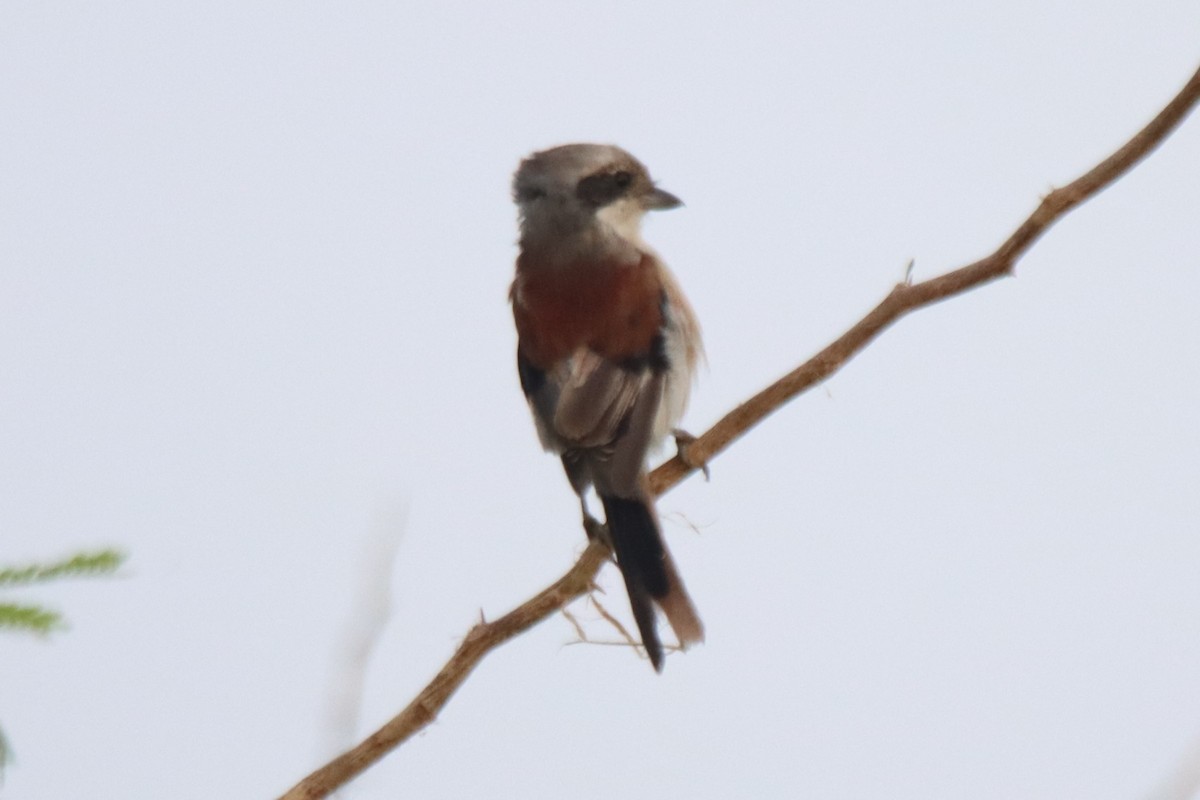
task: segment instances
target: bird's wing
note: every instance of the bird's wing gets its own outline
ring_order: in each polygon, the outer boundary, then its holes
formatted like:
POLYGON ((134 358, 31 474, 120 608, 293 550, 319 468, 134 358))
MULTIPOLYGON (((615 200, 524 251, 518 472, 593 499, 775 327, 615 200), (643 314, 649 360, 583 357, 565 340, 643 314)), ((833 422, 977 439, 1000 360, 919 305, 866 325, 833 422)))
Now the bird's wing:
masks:
POLYGON ((559 364, 554 377, 559 387, 559 395, 550 425, 555 433, 575 448, 608 447, 615 441, 626 418, 638 399, 648 377, 647 372, 624 368, 586 348, 581 348, 569 358, 559 364))
MULTIPOLYGON (((557 398, 552 408, 542 408, 550 414, 539 420, 566 449, 589 451, 604 464, 602 469, 593 470, 599 489, 612 491, 625 496, 636 493, 662 395, 663 377, 647 367, 620 365, 585 348, 580 348, 575 354, 559 363, 547 379, 555 387, 557 398)), ((535 415, 540 412, 535 403, 535 415)))

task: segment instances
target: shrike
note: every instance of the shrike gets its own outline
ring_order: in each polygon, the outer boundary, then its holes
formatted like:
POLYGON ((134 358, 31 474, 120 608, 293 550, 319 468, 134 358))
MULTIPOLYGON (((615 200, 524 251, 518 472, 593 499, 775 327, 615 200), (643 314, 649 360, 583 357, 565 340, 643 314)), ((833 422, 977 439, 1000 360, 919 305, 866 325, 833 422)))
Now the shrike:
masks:
POLYGON ((648 453, 672 431, 684 411, 701 348, 698 321, 671 274, 641 237, 640 224, 645 211, 676 208, 682 201, 654 185, 643 164, 615 145, 571 144, 535 153, 521 163, 514 177, 513 191, 520 218, 519 254, 510 295, 518 334, 517 370, 544 448, 560 455, 570 483, 579 496, 586 522, 590 518, 584 493, 593 486, 605 510, 608 532, 646 651, 656 671, 662 670, 663 650, 656 629, 655 605, 663 611, 682 646, 703 640, 703 627, 664 542, 646 481, 648 453))

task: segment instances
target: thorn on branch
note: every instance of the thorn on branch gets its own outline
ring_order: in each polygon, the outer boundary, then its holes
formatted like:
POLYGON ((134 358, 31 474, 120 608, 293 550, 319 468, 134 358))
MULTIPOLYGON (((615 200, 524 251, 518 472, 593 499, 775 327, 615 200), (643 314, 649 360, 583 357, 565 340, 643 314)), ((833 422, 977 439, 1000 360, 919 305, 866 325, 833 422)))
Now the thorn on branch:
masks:
POLYGON ((482 639, 486 639, 490 625, 486 622, 482 621, 470 627, 464 639, 464 643, 475 641, 482 639))

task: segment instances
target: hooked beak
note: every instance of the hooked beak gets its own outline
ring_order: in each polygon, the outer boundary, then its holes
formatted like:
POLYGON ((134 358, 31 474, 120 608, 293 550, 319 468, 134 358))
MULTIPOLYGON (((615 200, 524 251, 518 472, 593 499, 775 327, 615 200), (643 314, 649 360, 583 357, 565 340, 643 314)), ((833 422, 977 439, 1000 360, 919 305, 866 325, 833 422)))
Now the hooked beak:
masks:
POLYGON ((642 196, 641 203, 646 210, 669 210, 683 205, 683 201, 673 194, 662 189, 655 187, 642 196))

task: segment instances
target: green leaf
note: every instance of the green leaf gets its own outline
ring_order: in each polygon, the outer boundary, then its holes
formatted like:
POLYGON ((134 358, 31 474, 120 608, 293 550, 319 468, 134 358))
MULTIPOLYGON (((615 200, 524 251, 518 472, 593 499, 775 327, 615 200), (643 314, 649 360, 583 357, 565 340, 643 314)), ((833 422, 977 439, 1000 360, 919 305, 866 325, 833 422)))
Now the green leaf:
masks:
POLYGON ((113 548, 90 553, 79 553, 59 562, 47 564, 37 564, 20 567, 0 569, 0 588, 11 586, 39 583, 65 576, 92 576, 112 573, 125 561, 125 555, 113 548))
POLYGON ((0 628, 12 628, 24 630, 44 635, 62 626, 63 622, 62 616, 58 613, 40 606, 9 603, 0 603, 0 628))
POLYGON ((4 772, 5 768, 10 760, 11 756, 11 749, 7 740, 4 735, 3 730, 0 730, 0 784, 3 784, 4 772))

